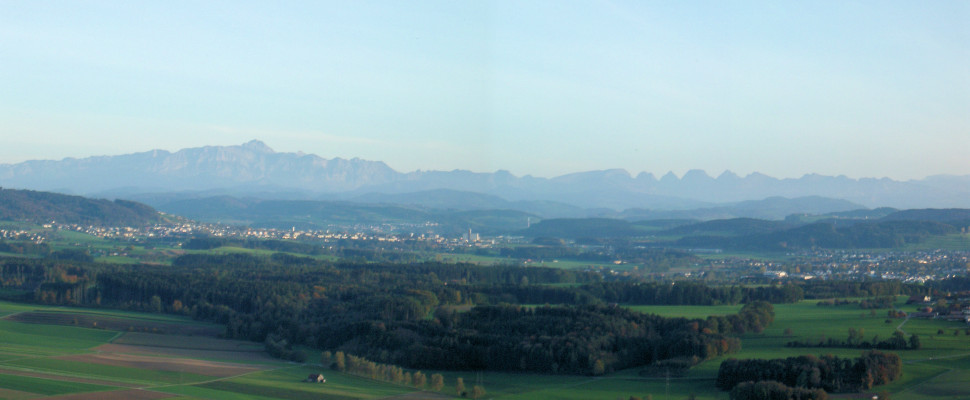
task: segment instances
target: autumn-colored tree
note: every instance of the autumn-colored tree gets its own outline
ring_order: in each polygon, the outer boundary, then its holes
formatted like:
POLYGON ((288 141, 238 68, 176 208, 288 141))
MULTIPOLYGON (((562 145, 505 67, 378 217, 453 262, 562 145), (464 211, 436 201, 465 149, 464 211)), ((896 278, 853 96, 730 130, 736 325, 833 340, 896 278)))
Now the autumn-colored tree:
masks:
POLYGON ((443 375, 439 374, 433 374, 431 377, 431 389, 436 391, 440 391, 443 389, 444 385, 444 379, 443 375))
POLYGON ((473 399, 477 399, 481 398, 485 396, 486 392, 483 387, 478 385, 474 385, 472 391, 472 397, 473 399))
POLYGON ((413 375, 412 377, 413 381, 413 386, 417 388, 422 388, 426 385, 427 381, 427 376, 423 373, 419 371, 416 371, 413 375))
POLYGON ((335 369, 342 372, 346 370, 346 359, 345 354, 341 351, 337 351, 334 357, 334 365, 335 369))

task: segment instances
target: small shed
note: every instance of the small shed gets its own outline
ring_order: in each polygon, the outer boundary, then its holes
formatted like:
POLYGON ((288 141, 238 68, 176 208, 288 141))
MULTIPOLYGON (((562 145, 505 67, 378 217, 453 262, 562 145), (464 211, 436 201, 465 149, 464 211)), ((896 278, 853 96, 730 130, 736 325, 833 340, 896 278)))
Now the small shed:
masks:
POLYGON ((314 383, 324 383, 327 381, 326 380, 323 374, 309 374, 305 381, 305 382, 314 383))

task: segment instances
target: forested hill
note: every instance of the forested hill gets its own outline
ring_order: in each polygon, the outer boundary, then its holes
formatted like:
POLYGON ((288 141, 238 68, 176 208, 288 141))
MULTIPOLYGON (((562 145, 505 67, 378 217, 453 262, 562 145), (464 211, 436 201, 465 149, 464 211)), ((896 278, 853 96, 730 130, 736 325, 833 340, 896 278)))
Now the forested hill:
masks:
POLYGON ((518 233, 529 238, 554 238, 581 241, 592 238, 638 241, 648 247, 698 248, 761 251, 785 251, 793 249, 825 248, 831 249, 893 248, 925 242, 933 237, 966 234, 970 229, 970 209, 931 209, 898 211, 891 209, 881 209, 868 213, 860 212, 815 216, 795 215, 783 221, 740 218, 706 221, 673 220, 628 222, 623 220, 600 218, 566 219, 545 219, 518 233), (869 218, 879 214, 888 214, 882 218, 869 218))
POLYGON ((84 197, 37 191, 6 189, 0 188, 0 220, 27 221, 35 223, 48 223, 52 221, 71 224, 115 226, 139 226, 162 220, 161 215, 151 207, 140 203, 122 200, 89 199, 84 197))
POLYGON ((914 209, 900 211, 887 215, 881 219, 887 221, 910 220, 932 221, 952 224, 961 224, 965 225, 970 223, 970 209, 914 209))
POLYGON ((228 223, 282 229, 294 227, 301 229, 326 229, 331 225, 377 224, 388 223, 419 224, 433 222, 438 224, 438 234, 457 235, 470 229, 485 234, 502 234, 518 230, 527 226, 530 220, 539 220, 537 215, 515 210, 448 210, 428 209, 407 205, 354 203, 342 201, 293 200, 268 200, 253 198, 237 198, 226 196, 179 200, 157 205, 164 212, 205 222, 228 223))
POLYGON ((811 224, 775 232, 734 236, 713 236, 709 235, 684 237, 676 241, 678 246, 732 249, 782 251, 788 249, 826 248, 834 249, 875 248, 895 248, 913 243, 919 243, 930 237, 952 234, 961 232, 957 226, 931 221, 898 220, 856 224, 842 228, 825 222, 811 224))

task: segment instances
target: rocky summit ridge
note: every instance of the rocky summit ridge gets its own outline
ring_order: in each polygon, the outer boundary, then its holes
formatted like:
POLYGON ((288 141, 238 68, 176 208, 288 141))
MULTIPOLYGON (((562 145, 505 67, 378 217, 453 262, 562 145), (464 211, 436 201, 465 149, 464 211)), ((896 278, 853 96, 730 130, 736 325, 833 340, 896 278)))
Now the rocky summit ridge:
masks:
POLYGON ((635 176, 622 169, 578 172, 551 178, 516 176, 506 171, 483 173, 464 170, 397 172, 382 161, 337 158, 327 159, 313 154, 277 152, 262 141, 253 140, 240 145, 188 148, 173 152, 157 150, 122 155, 28 161, 15 164, 0 164, 0 186, 90 195, 109 193, 122 197, 127 194, 205 191, 237 195, 290 196, 297 192, 304 197, 341 194, 348 197, 372 193, 396 194, 445 189, 487 194, 513 201, 555 201, 587 208, 687 209, 778 196, 788 198, 816 196, 846 200, 870 207, 924 208, 929 207, 970 207, 970 176, 937 175, 920 180, 901 181, 870 178, 857 179, 809 174, 797 179, 778 179, 755 172, 743 177, 727 171, 714 178, 701 170, 690 170, 680 178, 669 172, 658 179, 652 173, 642 172, 635 176))

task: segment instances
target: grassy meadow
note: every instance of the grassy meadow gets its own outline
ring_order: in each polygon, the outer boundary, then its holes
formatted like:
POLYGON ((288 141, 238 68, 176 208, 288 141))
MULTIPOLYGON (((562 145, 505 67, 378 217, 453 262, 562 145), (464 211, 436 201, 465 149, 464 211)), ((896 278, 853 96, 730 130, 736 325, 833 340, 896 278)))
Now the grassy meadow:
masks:
MULTIPOLYGON (((714 380, 721 359, 708 360, 679 377, 642 377, 637 369, 614 372, 600 377, 463 371, 422 371, 429 375, 437 372, 445 376, 445 387, 440 394, 336 372, 311 363, 303 365, 272 360, 259 350, 259 344, 226 340, 208 336, 186 336, 133 332, 59 324, 16 322, 17 314, 68 314, 86 318, 127 319, 134 323, 184 324, 191 328, 203 323, 176 316, 106 310, 40 306, 0 302, 0 358, 0 398, 38 398, 69 393, 96 400, 112 392, 127 395, 132 390, 149 393, 157 398, 196 399, 312 399, 456 398, 455 381, 462 377, 468 392, 476 383, 485 387, 487 399, 626 399, 632 396, 657 399, 728 399, 727 393, 715 389, 714 380), (325 373, 328 382, 323 385, 300 382, 310 373, 325 373)), ((817 306, 814 299, 791 304, 775 305, 775 322, 762 333, 742 336, 742 351, 731 356, 739 358, 775 358, 809 354, 830 354, 856 358, 862 350, 823 348, 787 348, 784 343, 796 339, 845 338, 849 328, 863 329, 868 340, 874 335, 887 339, 897 328, 920 335, 923 349, 896 351, 905 362, 902 380, 875 390, 891 392, 895 400, 970 399, 970 339, 964 324, 939 320, 893 319, 887 323, 886 310, 877 310, 876 315, 855 305, 817 306)), ((692 318, 735 313, 741 306, 631 306, 635 311, 692 318)), ((905 311, 912 311, 901 296, 895 305, 905 311)))

